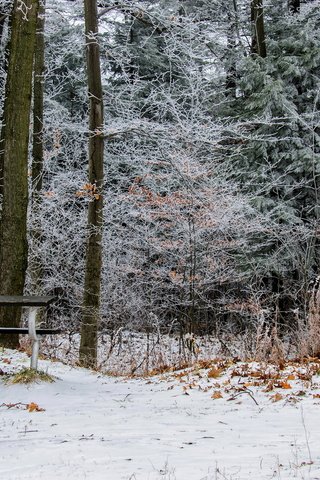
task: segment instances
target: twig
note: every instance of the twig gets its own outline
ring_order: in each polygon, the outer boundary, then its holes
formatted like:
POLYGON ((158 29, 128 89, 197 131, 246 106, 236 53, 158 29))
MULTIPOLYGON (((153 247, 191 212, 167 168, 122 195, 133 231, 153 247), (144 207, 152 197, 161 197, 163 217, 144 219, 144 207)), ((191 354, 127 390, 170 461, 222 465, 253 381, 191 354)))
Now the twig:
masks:
POLYGON ((305 437, 308 453, 309 459, 309 463, 310 465, 314 463, 312 459, 311 451, 309 442, 309 438, 306 427, 304 415, 303 408, 301 405, 301 417, 303 428, 304 429, 305 437))
POLYGON ((259 406, 258 402, 257 402, 252 393, 249 389, 244 389, 236 393, 231 397, 227 400, 230 401, 235 400, 237 396, 242 395, 240 394, 246 393, 250 396, 257 406, 259 406))

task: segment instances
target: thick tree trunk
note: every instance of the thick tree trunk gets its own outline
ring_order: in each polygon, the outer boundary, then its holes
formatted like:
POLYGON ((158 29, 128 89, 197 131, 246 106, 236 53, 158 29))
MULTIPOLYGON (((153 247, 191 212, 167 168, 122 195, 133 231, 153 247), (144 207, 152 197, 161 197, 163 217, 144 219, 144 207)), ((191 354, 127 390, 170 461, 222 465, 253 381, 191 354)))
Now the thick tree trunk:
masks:
POLYGON ((91 198, 88 211, 88 223, 84 290, 80 353, 80 361, 82 365, 89 367, 95 367, 97 358, 97 335, 100 313, 100 290, 102 259, 102 243, 103 205, 102 191, 103 185, 103 103, 100 64, 100 52, 97 38, 98 30, 97 5, 95 0, 85 0, 85 24, 87 59, 87 69, 88 87, 90 108, 89 113, 89 182, 91 186, 90 194, 91 198))
MULTIPOLYGON (((36 23, 38 7, 38 0, 15 0, 12 16, 12 30, 9 51, 9 59, 4 108, 4 120, 1 149, 3 172, 3 195, 2 216, 0 224, 0 293, 8 295, 18 295, 23 293, 27 263, 27 218, 28 196, 28 150, 33 62, 36 33, 36 23)), ((11 308, 9 309, 0 308, 0 326, 18 326, 20 322, 20 309, 11 308)), ((0 341, 2 345, 13 347, 18 345, 18 336, 6 336, 0 336, 0 341)))
POLYGON ((253 31, 252 34, 252 46, 251 48, 252 54, 256 54, 263 58, 267 56, 265 37, 264 25, 264 21, 263 0, 252 0, 251 5, 251 18, 253 31))

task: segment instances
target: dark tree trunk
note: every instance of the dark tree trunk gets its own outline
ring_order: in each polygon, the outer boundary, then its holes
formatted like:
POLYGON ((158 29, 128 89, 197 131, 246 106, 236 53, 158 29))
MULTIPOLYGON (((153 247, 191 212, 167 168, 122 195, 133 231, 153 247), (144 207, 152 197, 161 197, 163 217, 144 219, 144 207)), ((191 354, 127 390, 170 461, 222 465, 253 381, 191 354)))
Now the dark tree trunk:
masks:
MULTIPOLYGON (((10 11, 12 10, 12 6, 9 8, 7 4, 5 7, 0 7, 0 41, 3 41, 2 36, 3 38, 4 27, 7 20, 8 22, 8 29, 11 30, 11 23, 12 15, 10 15, 10 11)), ((8 49, 9 51, 8 44, 1 59, 2 68, 3 72, 3 75, 0 75, 0 92, 2 92, 4 88, 5 79, 7 71, 8 59, 8 49)), ((1 155, 1 151, 3 143, 3 129, 1 129, 0 138, 0 197, 3 193, 3 155, 1 155)), ((3 113, 0 120, 2 125, 4 124, 3 113)))
POLYGON ((103 206, 102 190, 103 186, 103 103, 100 64, 100 51, 97 38, 98 30, 97 5, 96 0, 84 0, 85 12, 85 25, 87 60, 87 70, 89 101, 89 183, 91 187, 91 198, 88 211, 87 242, 85 266, 85 276, 83 302, 83 309, 81 333, 80 358, 81 364, 88 367, 95 367, 97 358, 97 336, 100 314, 100 291, 102 260, 102 240, 103 206))
POLYGON ((236 62, 236 58, 235 51, 237 47, 236 31, 237 15, 238 15, 237 8, 237 4, 235 0, 232 2, 233 6, 230 5, 229 15, 229 24, 227 34, 227 39, 228 55, 230 62, 226 70, 226 92, 227 96, 234 98, 236 97, 236 79, 237 73, 236 62))
POLYGON ((34 86, 33 121, 33 148, 32 152, 33 156, 32 169, 32 183, 34 196, 38 196, 42 188, 43 155, 43 108, 44 86, 44 71, 45 67, 44 62, 44 36, 45 14, 45 0, 40 0, 39 9, 39 13, 37 21, 37 27, 36 44, 34 66, 34 86))
MULTIPOLYGON (((40 0, 39 5, 39 11, 37 21, 36 44, 34 62, 33 91, 33 134, 32 157, 32 206, 31 233, 33 248, 36 252, 40 251, 42 240, 42 230, 40 221, 41 199, 43 168, 43 154, 44 150, 43 143, 43 110, 44 88, 44 72, 45 68, 44 43, 45 9, 45 0, 40 0)), ((43 275, 43 267, 41 257, 35 253, 33 257, 29 262, 29 269, 31 281, 31 288, 33 293, 38 295, 42 293, 41 288, 41 282, 43 275)), ((42 313, 40 309, 38 319, 40 321, 42 313)))
POLYGON ((294 14, 299 13, 300 11, 300 0, 289 0, 288 3, 289 11, 294 14))
POLYGON ((263 0, 252 0, 251 4, 251 8, 252 34, 252 46, 251 48, 252 54, 256 54, 263 58, 267 56, 265 37, 264 24, 264 19, 263 0))
MULTIPOLYGON (((2 216, 0 224, 0 291, 2 295, 19 295, 23 294, 27 264, 27 218, 28 196, 28 152, 33 62, 35 45, 38 4, 38 0, 24 0, 25 9, 20 9, 20 2, 15 0, 12 15, 12 29, 9 50, 9 58, 4 109, 4 122, 2 136, 1 153, 3 169, 3 195, 2 216)), ((18 327, 20 322, 20 309, 11 308, 9 309, 0 308, 0 326, 18 327)), ((10 347, 18 346, 18 336, 0 336, 0 344, 10 347)))

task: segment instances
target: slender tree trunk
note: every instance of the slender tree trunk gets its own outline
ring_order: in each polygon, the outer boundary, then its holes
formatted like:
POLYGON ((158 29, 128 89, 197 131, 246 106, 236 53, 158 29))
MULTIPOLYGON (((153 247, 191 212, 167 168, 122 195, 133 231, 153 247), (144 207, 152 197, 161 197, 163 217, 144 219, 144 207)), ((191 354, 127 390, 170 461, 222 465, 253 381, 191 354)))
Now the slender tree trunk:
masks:
MULTIPOLYGON (((23 293, 27 263, 27 218, 28 196, 28 152, 33 63, 35 45, 38 4, 38 0, 15 0, 12 15, 12 28, 9 52, 9 59, 4 108, 4 122, 2 136, 3 141, 1 146, 3 170, 3 195, 2 216, 0 224, 0 293, 8 295, 18 295, 23 293)), ((0 308, 0 326, 18 326, 20 322, 20 309, 12 308, 8 309, 0 308)), ((0 341, 2 345, 14 347, 18 345, 18 335, 9 336, 0 336, 0 341)))
POLYGON ((102 260, 102 240, 103 206, 102 190, 103 184, 103 103, 100 64, 100 51, 97 37, 98 31, 97 4, 95 0, 84 0, 85 12, 85 22, 87 65, 87 72, 89 99, 89 128, 90 132, 89 141, 89 182, 91 186, 90 194, 91 198, 88 211, 88 223, 84 290, 80 353, 80 361, 82 365, 89 367, 95 367, 97 358, 97 335, 100 313, 100 291, 102 260))
MULTIPOLYGON (((45 11, 45 0, 39 0, 39 10, 37 22, 36 44, 34 62, 33 91, 33 134, 32 157, 32 218, 31 222, 32 226, 31 234, 34 253, 31 260, 29 260, 29 269, 32 287, 31 285, 32 292, 39 295, 43 293, 41 287, 43 272, 43 268, 41 256, 36 253, 39 252, 42 241, 42 227, 40 222, 41 198, 43 167, 43 154, 44 150, 43 143, 43 110, 44 88, 44 72, 45 68, 44 41, 45 11)), ((38 322, 41 319, 43 312, 39 309, 38 322)))
POLYGON ((45 14, 45 0, 39 0, 39 12, 37 20, 37 29, 35 55, 34 66, 34 92, 33 96, 34 100, 33 107, 33 148, 32 152, 33 156, 32 169, 32 178, 33 194, 36 200, 42 188, 43 156, 43 108, 44 86, 44 71, 45 67, 44 60, 44 36, 45 14))
POLYGON ((252 46, 251 48, 252 54, 256 54, 263 58, 267 56, 265 37, 264 24, 264 19, 263 0, 251 0, 251 19, 253 28, 252 37, 252 46))
POLYGON ((226 92, 227 96, 234 98, 236 97, 236 77, 237 73, 235 57, 235 50, 237 46, 236 31, 236 27, 237 5, 234 0, 233 5, 229 5, 228 18, 229 16, 229 22, 227 34, 227 44, 228 50, 229 64, 226 70, 226 92))

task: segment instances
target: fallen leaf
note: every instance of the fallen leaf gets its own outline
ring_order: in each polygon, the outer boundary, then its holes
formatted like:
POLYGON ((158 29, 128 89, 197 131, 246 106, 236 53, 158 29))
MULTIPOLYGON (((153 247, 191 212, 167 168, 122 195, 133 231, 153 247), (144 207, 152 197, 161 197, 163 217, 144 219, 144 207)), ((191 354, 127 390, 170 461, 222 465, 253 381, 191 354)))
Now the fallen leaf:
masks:
POLYGON ((33 402, 29 403, 31 404, 27 404, 26 409, 30 412, 38 411, 37 412, 45 411, 45 409, 39 407, 38 404, 37 404, 33 402))
POLYGON ((216 399, 218 399, 223 398, 223 397, 220 391, 215 391, 211 396, 211 398, 216 399))
POLYGON ((280 382, 275 385, 278 388, 286 389, 290 389, 292 388, 291 386, 288 382, 284 381, 282 382, 280 382))
POLYGON ((253 371, 255 372, 250 372, 250 377, 257 378, 264 378, 264 376, 261 372, 257 371, 253 371))
POLYGON ((211 368, 208 372, 207 376, 209 377, 207 378, 217 378, 221 375, 222 371, 221 369, 213 367, 214 368, 211 368))
POLYGON ((297 392, 296 395, 297 396, 305 396, 306 394, 306 392, 302 390, 301 390, 297 392))
POLYGON ((277 402, 283 399, 283 395, 279 394, 281 393, 276 393, 275 395, 271 396, 272 403, 273 402, 277 402))

